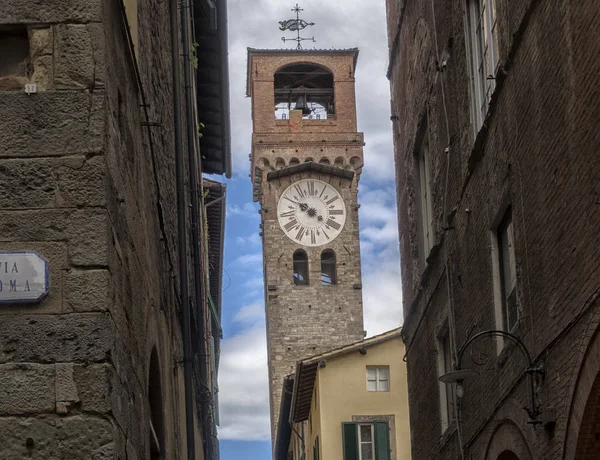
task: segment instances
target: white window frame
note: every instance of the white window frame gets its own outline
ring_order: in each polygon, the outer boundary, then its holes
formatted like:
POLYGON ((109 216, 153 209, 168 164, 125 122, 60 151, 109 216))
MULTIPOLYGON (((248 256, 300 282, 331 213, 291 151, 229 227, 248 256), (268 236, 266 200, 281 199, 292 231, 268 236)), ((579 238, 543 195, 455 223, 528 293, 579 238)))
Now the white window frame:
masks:
MULTIPOLYGON (((515 331, 519 321, 519 317, 517 297, 517 279, 514 228, 511 208, 505 212, 500 222, 491 232, 491 249, 492 271, 496 328, 511 333, 515 331), (510 306, 516 310, 516 318, 511 322, 510 306)), ((497 353, 501 351, 504 346, 504 340, 497 339, 497 353)))
POLYGON ((418 204, 419 226, 421 242, 419 246, 419 260, 422 273, 427 265, 427 259, 434 245, 435 234, 434 234, 432 194, 431 161, 429 146, 429 133, 428 126, 426 126, 416 157, 418 188, 418 204))
MULTIPOLYGON (((454 405, 456 400, 455 393, 455 388, 453 383, 445 383, 438 380, 440 407, 440 414, 441 430, 442 434, 447 430, 454 419, 454 405)), ((437 338, 437 355, 438 377, 452 371, 452 348, 450 335, 447 323, 440 332, 437 338)))
POLYGON ((497 27, 496 0, 466 0, 466 39, 471 78, 471 101, 472 123, 476 134, 483 124, 489 107, 489 102, 496 86, 495 79, 499 64, 499 53, 497 27))
POLYGON ((376 460, 375 445, 375 440, 374 423, 358 423, 358 446, 359 460, 363 460, 362 447, 363 444, 371 444, 371 459, 376 460), (371 437, 371 441, 363 443, 362 438, 362 434, 361 427, 363 427, 367 425, 370 429, 371 437))
POLYGON ((367 392, 390 392, 390 371, 389 366, 367 366, 366 377, 367 392), (369 382, 375 382, 376 386, 376 390, 369 389, 369 382), (369 371, 375 371, 375 379, 369 379, 369 371), (387 388, 383 389, 381 388, 383 387, 382 382, 387 382, 387 388), (381 378, 385 370, 385 378, 381 378))

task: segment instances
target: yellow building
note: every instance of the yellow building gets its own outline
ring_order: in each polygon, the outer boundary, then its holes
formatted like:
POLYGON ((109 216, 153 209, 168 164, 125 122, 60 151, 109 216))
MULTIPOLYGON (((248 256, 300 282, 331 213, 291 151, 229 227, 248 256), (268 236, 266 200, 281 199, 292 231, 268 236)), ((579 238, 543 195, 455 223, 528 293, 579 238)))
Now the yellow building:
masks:
POLYGON ((274 455, 275 460, 410 460, 410 441, 406 365, 403 360, 405 348, 401 335, 401 329, 394 329, 383 334, 317 355, 298 362, 295 374, 285 378, 274 455))

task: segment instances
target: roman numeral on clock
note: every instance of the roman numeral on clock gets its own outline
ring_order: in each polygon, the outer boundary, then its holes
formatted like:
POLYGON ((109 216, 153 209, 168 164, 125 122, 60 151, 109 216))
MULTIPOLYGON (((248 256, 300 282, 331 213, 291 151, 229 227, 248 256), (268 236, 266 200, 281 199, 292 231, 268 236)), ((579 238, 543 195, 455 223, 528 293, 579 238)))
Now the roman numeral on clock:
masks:
POLYGON ((331 205, 334 202, 339 199, 339 196, 336 196, 332 198, 326 202, 327 205, 331 205))
POLYGON ((288 232, 298 225, 298 221, 295 219, 293 219, 293 220, 287 223, 284 227, 287 232, 288 232))
POLYGON ((316 240, 315 231, 313 230, 311 230, 311 244, 316 244, 316 240))
POLYGON ((329 215, 343 215, 343 210, 330 210, 329 213, 329 215))
MULTIPOLYGON (((295 215, 295 211, 288 211, 280 214, 280 216, 281 218, 292 217, 295 215)), ((331 215, 331 212, 330 213, 331 215)))
POLYGON ((297 234, 295 238, 296 240, 301 241, 302 238, 305 232, 305 228, 301 226, 300 229, 297 234))
POLYGON ((331 227, 336 230, 339 230, 341 227, 341 225, 332 219, 328 219, 326 223, 327 226, 331 227))
POLYGON ((309 181, 308 184, 308 194, 312 196, 313 195, 315 194, 315 186, 314 181, 309 181))
POLYGON ((301 188, 300 186, 296 185, 293 187, 295 188, 297 192, 301 199, 305 197, 305 193, 304 192, 301 188))

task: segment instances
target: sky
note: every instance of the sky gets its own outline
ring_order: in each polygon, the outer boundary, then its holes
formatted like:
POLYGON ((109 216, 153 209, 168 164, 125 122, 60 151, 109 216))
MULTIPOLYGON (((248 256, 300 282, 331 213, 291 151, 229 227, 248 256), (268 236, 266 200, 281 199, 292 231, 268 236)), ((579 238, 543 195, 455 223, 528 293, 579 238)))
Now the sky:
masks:
MULTIPOLYGON (((229 33, 233 176, 227 183, 227 210, 223 294, 223 337, 219 375, 220 424, 219 433, 222 460, 269 460, 271 455, 268 386, 261 247, 258 207, 252 200, 251 183, 249 177, 252 127, 250 100, 245 97, 247 48, 292 48, 296 42, 283 44, 281 36, 294 37, 294 33, 280 32, 278 21, 295 17, 291 10, 297 1, 269 0, 229 0, 229 33)), ((317 25, 306 30, 304 36, 315 36, 316 43, 304 42, 304 48, 360 48, 356 76, 356 92, 359 130, 365 133, 364 167, 359 186, 361 253, 365 328, 369 337, 399 326, 402 322, 402 301, 398 244, 389 84, 386 75, 388 56, 384 0, 301 0, 302 18, 317 25)))

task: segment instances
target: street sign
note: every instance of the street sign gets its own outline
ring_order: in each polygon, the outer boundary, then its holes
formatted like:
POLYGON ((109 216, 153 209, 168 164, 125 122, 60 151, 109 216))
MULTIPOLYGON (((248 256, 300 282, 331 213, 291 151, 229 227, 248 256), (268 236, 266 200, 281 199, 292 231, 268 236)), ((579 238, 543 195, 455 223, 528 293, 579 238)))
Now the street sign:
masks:
POLYGON ((24 250, 16 251, 0 251, 0 303, 37 303, 43 300, 49 290, 49 265, 46 259, 34 251, 24 250))

